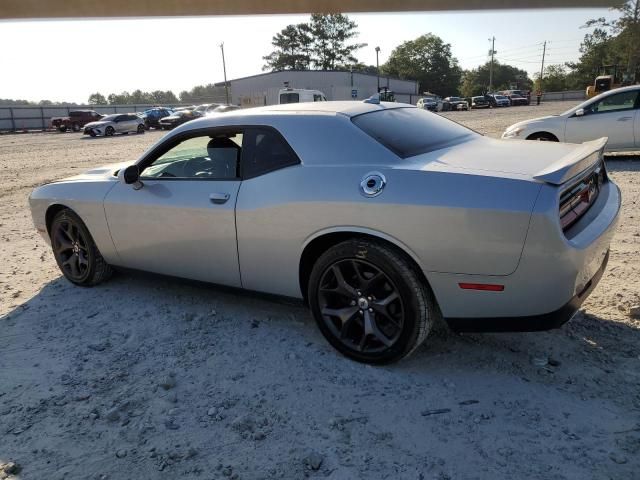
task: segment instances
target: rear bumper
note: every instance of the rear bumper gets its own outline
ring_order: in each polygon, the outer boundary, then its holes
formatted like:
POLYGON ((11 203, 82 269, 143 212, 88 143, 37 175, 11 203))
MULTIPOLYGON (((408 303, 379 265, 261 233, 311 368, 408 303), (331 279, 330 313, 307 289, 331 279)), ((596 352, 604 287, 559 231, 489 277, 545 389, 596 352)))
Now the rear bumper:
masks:
POLYGON ((559 328, 572 318, 586 299, 597 285, 604 273, 609 259, 609 251, 607 251, 604 260, 595 275, 591 278, 582 291, 578 293, 565 304, 556 310, 545 314, 517 317, 512 318, 504 317, 470 318, 446 318, 447 323, 452 330, 459 332, 515 332, 542 331, 559 328))
POLYGON ((557 187, 544 185, 534 210, 520 261, 515 271, 508 275, 470 275, 435 272, 425 272, 441 309, 443 317, 450 320, 452 328, 464 331, 528 331, 555 328, 568 321, 597 284, 607 263, 610 246, 618 221, 621 197, 618 187, 612 182, 607 181, 593 207, 564 235, 558 221, 557 187), (504 287, 502 291, 484 291, 464 289, 460 286, 461 282, 484 284, 497 284, 504 287))

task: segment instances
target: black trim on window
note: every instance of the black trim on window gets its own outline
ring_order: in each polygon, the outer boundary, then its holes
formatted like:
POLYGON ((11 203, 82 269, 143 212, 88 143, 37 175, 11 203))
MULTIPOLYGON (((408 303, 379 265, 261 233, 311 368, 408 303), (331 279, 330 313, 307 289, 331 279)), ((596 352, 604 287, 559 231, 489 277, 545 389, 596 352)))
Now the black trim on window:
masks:
POLYGON ((247 180, 261 176, 269 173, 275 171, 292 166, 302 164, 296 153, 280 132, 272 126, 245 126, 243 133, 243 143, 241 155, 240 170, 240 175, 243 180, 247 180), (248 173, 246 164, 250 155, 253 154, 253 149, 256 149, 255 145, 249 145, 247 140, 261 132, 268 132, 274 135, 284 146, 290 160, 284 163, 279 164, 260 169, 252 173, 248 173))
POLYGON ((282 134, 272 126, 260 125, 229 125, 231 126, 210 127, 190 130, 174 135, 158 145, 148 152, 137 162, 141 175, 140 179, 170 181, 229 181, 246 180, 272 172, 287 167, 302 164, 301 160, 282 134), (219 179, 212 178, 158 177, 144 177, 143 170, 147 167, 162 155, 182 142, 188 139, 206 135, 224 134, 225 133, 241 133, 243 136, 243 143, 241 151, 240 167, 239 177, 219 179), (245 142, 246 137, 251 129, 273 132, 281 140, 291 155, 292 161, 272 168, 262 170, 255 174, 250 176, 245 176, 244 172, 245 142))
POLYGON ((229 133, 240 133, 244 135, 244 127, 212 127, 190 130, 178 134, 168 139, 154 148, 146 154, 137 162, 140 172, 140 179, 150 181, 160 180, 163 181, 238 181, 242 178, 238 176, 232 178, 215 178, 183 177, 144 177, 144 169, 151 165, 154 161, 167 152, 184 141, 193 138, 229 133))

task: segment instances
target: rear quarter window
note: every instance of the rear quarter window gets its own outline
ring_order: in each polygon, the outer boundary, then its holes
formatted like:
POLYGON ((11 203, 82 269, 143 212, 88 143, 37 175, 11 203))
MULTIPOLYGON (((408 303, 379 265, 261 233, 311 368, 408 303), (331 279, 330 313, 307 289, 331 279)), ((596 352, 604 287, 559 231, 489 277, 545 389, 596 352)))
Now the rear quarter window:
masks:
POLYGON ((418 108, 409 107, 380 110, 352 117, 352 123, 400 157, 406 158, 451 146, 469 139, 478 134, 471 130, 461 125, 437 115, 418 108))

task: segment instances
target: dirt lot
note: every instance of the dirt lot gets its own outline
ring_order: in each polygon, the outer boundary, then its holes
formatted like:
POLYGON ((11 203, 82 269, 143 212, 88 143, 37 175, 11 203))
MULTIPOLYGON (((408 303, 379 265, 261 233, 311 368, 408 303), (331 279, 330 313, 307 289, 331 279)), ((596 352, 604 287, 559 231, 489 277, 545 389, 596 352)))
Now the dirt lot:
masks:
MULTIPOLYGON (((630 306, 640 303, 640 160, 631 158, 607 162, 612 176, 624 191, 623 211, 608 270, 582 311, 562 329, 543 333, 456 335, 441 327, 412 357, 395 366, 375 368, 347 361, 325 343, 306 308, 151 275, 120 273, 104 285, 89 290, 72 286, 61 277, 48 247, 33 229, 26 198, 33 187, 95 165, 134 158, 161 136, 151 133, 93 140, 77 134, 0 135, 0 385, 0 465, 0 477, 35 479, 141 479, 172 478, 299 479, 304 477, 338 479, 638 479, 640 468, 640 322, 629 317, 630 306)), ((564 110, 570 104, 558 104, 447 114, 477 130, 495 137, 514 121, 564 110)))

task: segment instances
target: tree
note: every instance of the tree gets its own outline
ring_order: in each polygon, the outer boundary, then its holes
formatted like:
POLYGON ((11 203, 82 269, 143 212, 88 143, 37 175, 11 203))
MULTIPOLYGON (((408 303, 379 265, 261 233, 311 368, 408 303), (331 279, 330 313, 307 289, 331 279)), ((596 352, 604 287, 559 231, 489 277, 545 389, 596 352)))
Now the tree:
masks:
POLYGON ((88 103, 91 105, 105 105, 107 104, 107 100, 105 96, 98 92, 91 94, 88 99, 88 103))
POLYGON ((349 43, 349 41, 358 35, 356 23, 343 14, 313 14, 311 18, 310 29, 313 39, 312 59, 315 66, 322 70, 332 70, 357 63, 357 60, 354 55, 355 51, 367 45, 363 43, 349 43))
POLYGON ((621 67, 620 77, 615 80, 630 83, 639 79, 640 51, 640 0, 629 0, 611 9, 620 12, 620 17, 612 21, 608 21, 604 18, 589 20, 584 27, 597 27, 590 33, 586 34, 580 48, 581 56, 577 62, 570 62, 565 65, 571 70, 568 74, 568 83, 571 88, 583 88, 587 85, 593 84, 595 76, 599 74, 600 67, 607 65, 617 65, 621 67))
POLYGON ((347 69, 351 65, 356 64, 357 60, 354 55, 355 51, 367 45, 349 42, 358 35, 357 24, 346 16, 341 14, 313 14, 309 23, 302 23, 295 25, 289 25, 273 37, 272 44, 275 48, 270 54, 263 57, 265 63, 263 70, 277 71, 282 70, 307 70, 313 67, 322 70, 347 69))
MULTIPOLYGON (((510 89, 513 84, 519 89, 530 90, 533 85, 526 71, 517 68, 510 65, 502 64, 494 60, 493 67, 493 84, 495 91, 510 89)), ((490 62, 471 70, 464 72, 461 87, 461 94, 466 97, 481 95, 487 92, 489 86, 490 70, 490 62)))
POLYGON ((451 55, 451 45, 443 42, 441 38, 430 33, 421 36, 414 40, 404 42, 393 50, 387 62, 380 69, 386 74, 396 76, 403 79, 418 80, 421 92, 428 91, 442 96, 457 95, 462 73, 457 60, 451 55))
POLYGON ((272 44, 276 49, 268 55, 263 57, 266 62, 262 69, 275 71, 293 69, 300 70, 309 68, 311 60, 310 54, 312 41, 310 34, 310 27, 306 24, 300 24, 296 25, 289 25, 273 37, 272 44))

